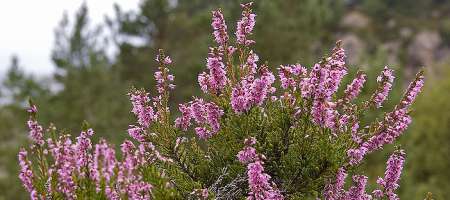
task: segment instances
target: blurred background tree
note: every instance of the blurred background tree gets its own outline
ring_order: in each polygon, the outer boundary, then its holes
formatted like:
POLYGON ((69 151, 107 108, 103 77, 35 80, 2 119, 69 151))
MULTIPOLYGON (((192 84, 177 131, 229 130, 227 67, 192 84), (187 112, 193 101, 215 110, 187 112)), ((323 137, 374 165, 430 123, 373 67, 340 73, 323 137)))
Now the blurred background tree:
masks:
MULTIPOLYGON (((209 46, 212 42, 210 21, 211 10, 220 7, 224 12, 231 35, 234 31, 240 11, 239 1, 208 0, 175 1, 171 0, 142 0, 137 10, 125 10, 114 4, 115 14, 107 17, 103 23, 94 25, 90 24, 88 8, 84 3, 79 9, 75 16, 64 15, 55 31, 55 41, 52 57, 56 69, 52 77, 39 77, 27 74, 21 69, 19 58, 13 57, 8 71, 3 77, 0 89, 0 189, 0 199, 27 199, 17 177, 17 151, 26 139, 27 132, 25 123, 27 119, 24 107, 29 96, 40 106, 40 118, 47 127, 51 122, 74 133, 79 131, 83 121, 87 120, 96 131, 98 137, 104 137, 117 144, 126 137, 126 129, 131 120, 130 107, 126 94, 132 86, 143 87, 154 93, 153 76, 156 65, 154 58, 158 49, 163 47, 173 60, 176 90, 171 100, 173 106, 201 94, 197 84, 197 74, 204 69, 209 46)), ((268 61, 271 68, 276 69, 278 65, 299 62, 309 67, 331 48, 336 40, 341 39, 347 52, 350 71, 349 80, 355 72, 355 66, 362 67, 369 75, 368 87, 363 91, 365 96, 371 96, 366 92, 375 86, 375 78, 379 69, 388 64, 394 67, 400 84, 395 85, 392 97, 384 109, 390 110, 402 95, 400 91, 420 67, 426 66, 428 72, 426 87, 415 107, 413 124, 402 138, 408 157, 400 197, 406 199, 423 199, 427 191, 433 192, 436 199, 447 199, 450 195, 450 174, 447 170, 449 166, 450 112, 449 94, 450 73, 444 71, 450 64, 450 0, 421 0, 287 0, 281 1, 259 0, 254 2, 257 21, 255 33, 256 49, 262 62, 268 61)), ((370 175, 369 179, 373 184, 377 176, 382 176, 387 155, 381 152, 368 158, 366 162, 367 168, 360 169, 370 175)), ((371 113, 369 121, 382 113, 371 113)))

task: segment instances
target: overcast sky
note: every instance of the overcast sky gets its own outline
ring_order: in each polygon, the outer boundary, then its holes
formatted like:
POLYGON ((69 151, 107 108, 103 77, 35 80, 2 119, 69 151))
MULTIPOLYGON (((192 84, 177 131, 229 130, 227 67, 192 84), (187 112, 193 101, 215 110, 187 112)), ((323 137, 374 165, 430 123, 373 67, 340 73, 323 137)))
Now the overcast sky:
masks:
MULTIPOLYGON (((25 68, 26 72, 42 75, 51 73, 54 67, 50 59, 51 50, 53 45, 54 37, 53 31, 62 17, 64 12, 67 11, 72 23, 74 14, 84 1, 82 0, 12 0, 3 2, 0 8, 0 78, 10 66, 10 59, 13 54, 19 57, 21 66, 25 68)), ((103 21, 105 14, 113 16, 113 5, 115 2, 119 4, 123 10, 137 9, 139 0, 85 0, 89 10, 89 15, 92 21, 91 24, 97 24, 103 21)))

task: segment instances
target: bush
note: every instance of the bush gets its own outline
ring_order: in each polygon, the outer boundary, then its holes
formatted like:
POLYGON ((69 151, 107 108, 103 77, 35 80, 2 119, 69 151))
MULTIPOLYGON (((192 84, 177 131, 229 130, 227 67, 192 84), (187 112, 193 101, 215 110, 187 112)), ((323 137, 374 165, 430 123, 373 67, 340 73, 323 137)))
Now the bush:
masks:
POLYGON ((157 94, 152 97, 143 89, 132 88, 129 95, 137 122, 129 127, 128 132, 135 142, 125 140, 118 151, 103 139, 94 145, 90 138, 94 133, 87 123, 83 125, 82 132, 76 138, 52 126, 45 130, 37 120, 37 107, 30 102, 29 136, 32 142, 29 150, 21 149, 19 153, 20 172, 19 177, 32 199, 216 199, 241 199, 246 196, 250 199, 309 199, 322 197, 326 199, 394 199, 405 157, 404 150, 398 149, 388 159, 385 176, 376 180, 380 187, 371 194, 366 194, 365 187, 368 177, 355 173, 365 156, 378 150, 401 135, 411 121, 408 110, 423 85, 423 74, 419 72, 402 99, 391 112, 385 113, 383 118, 367 124, 359 121, 368 113, 380 108, 387 97, 394 79, 393 70, 385 67, 377 79, 378 87, 371 97, 363 102, 356 100, 367 78, 364 72, 358 72, 353 80, 345 89, 339 90, 340 82, 347 73, 345 62, 345 53, 339 41, 329 55, 309 69, 299 64, 282 65, 278 69, 278 80, 266 64, 259 64, 259 56, 250 48, 255 42, 251 37, 256 15, 251 10, 252 3, 242 4, 242 18, 237 22, 236 43, 232 46, 221 10, 213 11, 212 24, 214 38, 218 46, 211 48, 206 62, 207 70, 197 76, 205 98, 193 97, 192 101, 179 105, 180 114, 174 119, 169 104, 170 94, 175 87, 173 83, 174 77, 170 72, 171 59, 161 50, 155 60, 160 64, 155 74, 157 94), (352 174, 353 185, 346 189, 344 185, 347 174, 352 174))

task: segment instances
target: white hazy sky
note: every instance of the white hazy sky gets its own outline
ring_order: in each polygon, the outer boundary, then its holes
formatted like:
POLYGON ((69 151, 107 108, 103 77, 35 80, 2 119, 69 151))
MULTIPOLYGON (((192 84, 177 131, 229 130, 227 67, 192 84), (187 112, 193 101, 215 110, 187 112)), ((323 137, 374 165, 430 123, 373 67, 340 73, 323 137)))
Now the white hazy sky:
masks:
POLYGON ((2 2, 0 9, 0 78, 10 66, 10 60, 12 55, 18 55, 21 66, 29 73, 40 75, 50 74, 54 69, 50 56, 54 40, 54 29, 58 24, 66 10, 69 16, 72 23, 74 15, 83 2, 86 2, 89 10, 89 14, 91 21, 91 25, 101 23, 106 15, 112 16, 114 12, 113 9, 113 4, 118 3, 123 10, 137 9, 139 0, 43 0, 11 0, 2 2))

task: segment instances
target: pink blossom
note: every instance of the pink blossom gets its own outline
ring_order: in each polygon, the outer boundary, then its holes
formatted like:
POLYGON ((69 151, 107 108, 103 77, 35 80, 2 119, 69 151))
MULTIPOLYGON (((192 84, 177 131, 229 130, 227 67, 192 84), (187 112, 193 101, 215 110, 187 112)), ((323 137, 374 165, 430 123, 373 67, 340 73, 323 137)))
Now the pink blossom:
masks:
POLYGON ((179 104, 179 111, 181 112, 181 116, 176 119, 175 122, 176 127, 180 128, 185 131, 187 130, 190 125, 191 127, 191 119, 193 118, 192 113, 191 106, 184 104, 179 104))
POLYGON ((128 198, 135 200, 146 200, 151 199, 151 190, 153 187, 151 184, 141 181, 130 184, 127 188, 128 198))
POLYGON ((244 141, 246 146, 243 150, 239 152, 237 156, 240 162, 247 165, 247 171, 249 187, 250 191, 247 198, 249 200, 280 200, 284 199, 284 198, 280 191, 277 189, 275 184, 269 182, 271 177, 266 173, 264 171, 263 162, 258 158, 263 158, 263 155, 258 155, 255 149, 251 146, 256 143, 256 138, 249 138, 244 141))
POLYGON ((298 81, 300 77, 304 77, 305 76, 307 72, 306 68, 302 67, 299 63, 294 65, 287 65, 285 66, 281 65, 278 69, 278 75, 280 79, 281 83, 281 86, 283 89, 292 88, 296 91, 296 88, 299 83, 298 81))
POLYGON ((101 182, 103 178, 106 182, 110 182, 114 174, 114 169, 116 168, 117 162, 114 149, 108 145, 104 139, 101 139, 98 144, 97 143, 95 147, 94 158, 93 166, 91 168, 93 171, 94 180, 96 181, 97 185, 97 191, 101 190, 100 186, 100 182, 101 182))
POLYGON ((366 75, 363 73, 358 73, 356 77, 352 82, 352 83, 348 85, 344 93, 344 100, 348 102, 354 100, 359 94, 360 93, 364 83, 365 83, 366 79, 366 75))
POLYGON ((92 144, 90 138, 94 133, 95 132, 91 129, 86 130, 88 131, 84 131, 80 133, 80 136, 76 137, 77 141, 75 144, 76 163, 76 167, 81 176, 84 176, 83 168, 87 168, 89 163, 92 162, 92 156, 90 152, 92 148, 92 144))
POLYGON ((138 126, 130 125, 128 130, 128 134, 133 138, 140 142, 144 142, 146 137, 146 132, 143 128, 138 126))
POLYGON ((362 175, 356 175, 352 177, 355 185, 351 186, 346 194, 345 200, 371 200, 372 198, 371 196, 365 193, 365 190, 367 182, 367 177, 362 175))
POLYGON ((274 76, 265 66, 260 68, 261 75, 259 78, 255 78, 251 75, 246 77, 237 85, 233 88, 230 102, 233 109, 235 113, 239 114, 247 111, 253 106, 261 106, 267 98, 269 94, 274 93, 276 89, 272 85, 275 80, 274 76))
POLYGON ((215 40, 219 45, 224 46, 225 46, 229 37, 227 31, 227 26, 225 22, 224 17, 221 11, 219 10, 217 10, 212 12, 212 21, 211 25, 214 31, 213 32, 213 33, 215 40))
POLYGON ((407 110, 404 108, 402 109, 396 109, 386 115, 384 121, 378 126, 380 127, 376 133, 366 141, 360 144, 358 148, 349 150, 348 155, 350 158, 350 164, 355 165, 360 163, 360 162, 366 154, 372 152, 381 148, 386 144, 393 143, 395 139, 399 137, 406 129, 411 122, 411 117, 407 114, 407 110))
POLYGON ((187 130, 191 123, 192 118, 198 126, 194 128, 196 135, 203 139, 207 139, 211 137, 215 134, 220 130, 220 117, 224 114, 222 110, 215 104, 211 102, 206 103, 201 99, 196 99, 186 104, 180 104, 179 108, 182 113, 183 114, 174 121, 177 127, 183 130, 187 130))
MULTIPOLYGON (((384 178, 378 178, 377 183, 384 188, 384 192, 390 200, 394 200, 399 198, 397 196, 394 192, 399 186, 398 182, 400 179, 401 173, 402 171, 405 158, 404 159, 405 154, 403 150, 398 150, 391 155, 388 160, 384 178)), ((377 192, 379 196, 382 193, 378 192, 377 192)))
POLYGON ((247 169, 248 181, 250 190, 249 195, 247 198, 249 200, 281 200, 285 198, 283 196, 278 189, 272 187, 272 185, 269 181, 271 177, 268 174, 264 173, 264 169, 262 161, 257 160, 257 161, 248 164, 247 169))
POLYGON ((256 139, 252 137, 251 138, 245 139, 244 144, 245 142, 245 146, 244 149, 238 152, 237 156, 239 161, 243 164, 247 164, 251 162, 254 162, 257 158, 258 160, 258 156, 256 152, 256 149, 252 147, 255 143, 256 145, 256 139))
POLYGON ((348 174, 347 173, 345 169, 341 167, 336 175, 336 179, 325 186, 324 192, 323 195, 325 199, 326 200, 338 200, 344 197, 344 188, 345 180, 348 174))
POLYGON ((252 51, 250 51, 245 64, 242 67, 242 69, 245 75, 254 75, 256 73, 257 69, 257 63, 259 60, 259 56, 251 50, 252 51))
POLYGON ((22 182, 23 185, 28 192, 31 193, 34 191, 35 191, 33 184, 33 180, 34 176, 33 172, 31 168, 31 164, 29 160, 27 158, 27 151, 22 148, 21 148, 18 154, 18 158, 20 167, 19 177, 22 182))
POLYGON ((147 128, 149 127, 151 122, 153 122, 156 118, 156 116, 152 107, 150 104, 150 98, 147 96, 150 95, 143 90, 135 90, 127 94, 131 97, 130 98, 132 105, 132 110, 131 112, 138 118, 138 122, 141 127, 147 128))
POLYGON ((36 121, 32 119, 29 119, 27 123, 29 130, 29 138, 35 143, 41 146, 44 144, 43 135, 43 129, 41 125, 36 121))
POLYGON ((254 41, 253 40, 249 40, 247 37, 252 34, 253 29, 255 25, 255 19, 256 15, 252 13, 251 8, 253 2, 249 2, 251 3, 241 4, 242 9, 243 9, 242 13, 242 17, 237 23, 237 27, 236 32, 235 34, 237 39, 237 43, 243 45, 248 46, 254 43, 254 41))
POLYGON ((371 100, 376 107, 380 108, 382 104, 386 99, 390 90, 391 90, 393 81, 394 81, 393 70, 388 68, 386 65, 381 74, 377 77, 377 81, 379 85, 377 90, 376 91, 373 95, 371 100))
POLYGON ((424 84, 424 81, 423 70, 416 75, 415 81, 411 82, 405 93, 401 102, 400 103, 400 107, 407 107, 411 105, 417 96, 420 92, 424 84))
POLYGON ((165 93, 169 90, 170 90, 174 89, 175 85, 173 84, 174 78, 174 77, 170 72, 169 68, 167 66, 171 64, 172 62, 171 58, 169 56, 165 56, 162 49, 159 50, 160 53, 157 55, 155 60, 159 63, 158 71, 155 72, 154 75, 156 82, 156 87, 159 95, 166 95, 165 93))
POLYGON ((200 84, 201 88, 205 93, 212 92, 217 94, 217 93, 222 91, 225 86, 228 82, 228 78, 226 76, 225 66, 223 62, 222 61, 222 53, 218 52, 218 50, 216 49, 211 48, 210 51, 209 56, 207 59, 207 68, 209 71, 209 73, 204 72, 198 75, 198 83, 200 84))

